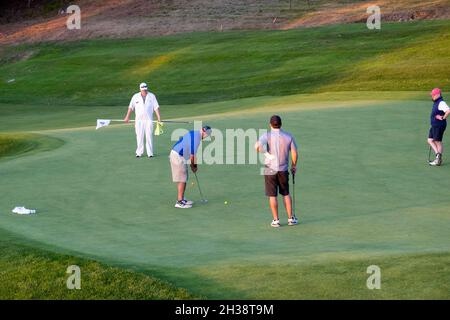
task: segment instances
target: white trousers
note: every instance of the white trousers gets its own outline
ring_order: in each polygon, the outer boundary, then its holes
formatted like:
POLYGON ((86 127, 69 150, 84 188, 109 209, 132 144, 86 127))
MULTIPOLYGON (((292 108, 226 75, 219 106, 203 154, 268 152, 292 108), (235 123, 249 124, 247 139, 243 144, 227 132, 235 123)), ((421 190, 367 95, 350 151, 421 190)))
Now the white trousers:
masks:
POLYGON ((144 152, 144 137, 145 139, 145 147, 147 151, 147 156, 153 156, 152 136, 153 126, 153 122, 150 120, 140 120, 135 122, 135 128, 137 144, 136 155, 138 156, 142 156, 144 152))

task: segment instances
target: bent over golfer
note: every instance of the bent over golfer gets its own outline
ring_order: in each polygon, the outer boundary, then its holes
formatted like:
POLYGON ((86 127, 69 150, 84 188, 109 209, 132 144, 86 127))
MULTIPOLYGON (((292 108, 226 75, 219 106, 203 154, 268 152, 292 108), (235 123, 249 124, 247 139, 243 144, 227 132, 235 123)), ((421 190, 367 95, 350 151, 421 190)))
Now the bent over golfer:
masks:
POLYGON ((146 83, 141 83, 139 87, 140 88, 140 92, 133 95, 129 105, 128 111, 124 119, 124 122, 128 123, 132 111, 135 111, 135 130, 137 143, 136 156, 138 159, 144 154, 144 137, 146 141, 145 146, 149 158, 153 158, 152 130, 153 132, 153 112, 155 112, 159 123, 161 122, 161 119, 158 102, 154 94, 148 92, 148 87, 146 83))
POLYGON ((265 184, 265 191, 266 195, 269 199, 269 204, 272 212, 273 218, 271 225, 273 227, 280 227, 278 211, 278 201, 277 197, 279 192, 283 196, 283 200, 288 216, 288 225, 292 226, 298 224, 298 220, 292 211, 292 199, 289 190, 289 157, 291 153, 291 172, 295 176, 298 156, 296 143, 294 137, 289 133, 281 129, 282 121, 279 116, 275 115, 270 118, 270 123, 271 131, 260 137, 259 141, 255 145, 256 151, 265 153, 265 168, 264 172, 265 184))
POLYGON ((198 149, 201 141, 210 135, 212 130, 209 126, 205 126, 200 130, 196 131, 192 130, 179 139, 177 143, 173 146, 169 156, 171 167, 173 182, 177 184, 178 195, 175 207, 184 209, 192 207, 194 201, 186 200, 184 196, 188 177, 188 171, 187 164, 189 160, 191 169, 195 173, 198 171, 196 155, 198 149))
POLYGON ((447 122, 446 120, 450 114, 450 108, 443 99, 441 95, 441 91, 438 87, 432 90, 431 94, 433 102, 433 105, 430 117, 431 125, 427 142, 432 148, 436 155, 435 160, 429 162, 429 165, 434 166, 440 166, 442 163, 442 158, 443 148, 442 141, 445 130, 446 130, 447 122))

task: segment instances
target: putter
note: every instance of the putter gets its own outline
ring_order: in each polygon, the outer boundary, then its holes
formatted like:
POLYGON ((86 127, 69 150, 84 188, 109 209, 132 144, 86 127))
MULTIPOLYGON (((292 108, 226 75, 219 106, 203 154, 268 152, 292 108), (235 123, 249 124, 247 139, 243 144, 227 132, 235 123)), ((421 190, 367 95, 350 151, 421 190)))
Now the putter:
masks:
POLYGON ((428 163, 432 162, 431 161, 430 157, 431 155, 431 151, 432 149, 430 145, 429 150, 428 159, 428 163))
POLYGON ((208 202, 208 200, 204 198, 199 182, 198 176, 197 175, 195 171, 194 173, 196 180, 199 192, 201 196, 201 202, 204 204, 208 202))
POLYGON ((294 217, 296 217, 295 202, 296 204, 295 197, 295 175, 296 174, 292 173, 293 185, 292 195, 293 195, 292 212, 294 217))

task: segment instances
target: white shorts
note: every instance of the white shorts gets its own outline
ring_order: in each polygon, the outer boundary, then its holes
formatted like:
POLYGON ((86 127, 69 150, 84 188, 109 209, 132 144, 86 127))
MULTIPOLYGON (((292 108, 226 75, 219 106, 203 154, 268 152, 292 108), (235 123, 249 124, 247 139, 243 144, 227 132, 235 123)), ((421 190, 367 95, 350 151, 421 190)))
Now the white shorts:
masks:
POLYGON ((169 157, 171 166, 172 176, 173 182, 182 182, 186 183, 188 178, 188 170, 187 165, 185 159, 176 152, 177 151, 172 150, 169 157))

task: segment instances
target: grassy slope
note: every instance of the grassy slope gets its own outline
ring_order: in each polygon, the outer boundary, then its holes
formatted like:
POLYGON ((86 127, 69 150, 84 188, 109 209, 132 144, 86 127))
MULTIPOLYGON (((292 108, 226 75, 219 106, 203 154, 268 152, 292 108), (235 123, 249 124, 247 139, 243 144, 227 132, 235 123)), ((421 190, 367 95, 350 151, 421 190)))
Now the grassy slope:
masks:
MULTIPOLYGON (((326 90, 342 89, 341 80, 345 80, 345 89, 374 90, 373 81, 377 82, 377 90, 427 90, 437 84, 445 87, 450 84, 448 76, 449 57, 445 54, 450 48, 449 35, 450 21, 426 21, 417 23, 393 24, 384 24, 381 32, 368 30, 364 24, 359 24, 286 31, 206 33, 185 34, 176 36, 148 39, 104 40, 16 47, 12 51, 28 50, 36 53, 33 57, 25 61, 0 66, 0 102, 26 104, 33 100, 33 105, 43 104, 52 106, 54 111, 64 109, 68 106, 125 106, 138 83, 142 80, 147 80, 162 104, 182 104, 229 100, 247 97, 317 92, 326 85, 326 90), (379 81, 380 70, 395 83, 379 81), (371 69, 364 63, 376 62, 371 69), (383 60, 387 54, 392 58, 383 60), (11 78, 16 81, 7 83, 11 78)), ((4 53, 4 59, 13 53, 4 53)))
POLYGON ((64 143, 62 140, 49 137, 44 135, 32 134, 0 134, 0 159, 6 158, 9 159, 25 154, 36 153, 46 151, 50 151, 59 147, 64 143))
POLYGON ((130 97, 141 80, 148 81, 159 100, 165 117, 195 116, 257 107, 269 99, 232 100, 244 97, 267 96, 280 96, 278 102, 288 99, 290 103, 309 102, 313 99, 328 100, 337 99, 333 94, 312 97, 296 96, 291 99, 281 95, 317 92, 360 91, 356 93, 339 94, 339 99, 377 99, 382 95, 387 99, 418 98, 418 93, 396 95, 399 90, 422 91, 425 99, 430 88, 437 86, 447 88, 450 83, 448 76, 450 61, 446 53, 450 48, 449 35, 450 21, 428 21, 418 23, 384 24, 381 32, 368 31, 363 25, 332 26, 321 28, 271 32, 246 32, 200 33, 149 39, 108 40, 88 41, 66 44, 51 44, 6 48, 1 56, 4 63, 0 65, 0 111, 0 131, 24 131, 36 129, 74 127, 92 125, 96 118, 119 118, 123 116, 130 97), (13 63, 6 63, 28 52, 35 52, 30 59, 13 63), (15 82, 7 83, 12 78, 15 82))
POLYGON ((4 231, 0 231, 1 242, 0 247, 0 299, 135 299, 139 300, 158 299, 191 299, 196 298, 183 289, 179 289, 167 283, 150 276, 104 265, 90 260, 64 255, 52 253, 27 246, 17 244, 17 239, 4 231), (67 268, 72 265, 80 266, 81 273, 81 290, 67 290, 66 283, 69 276, 66 272, 67 268))

